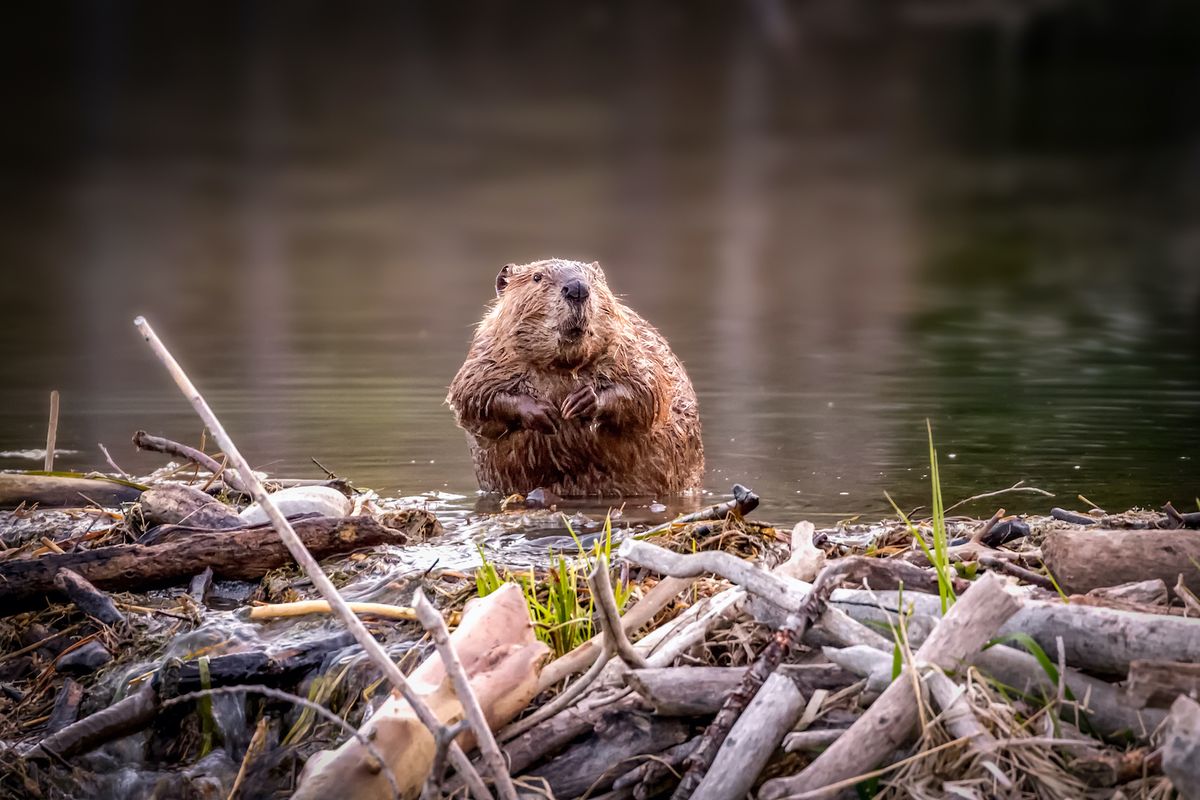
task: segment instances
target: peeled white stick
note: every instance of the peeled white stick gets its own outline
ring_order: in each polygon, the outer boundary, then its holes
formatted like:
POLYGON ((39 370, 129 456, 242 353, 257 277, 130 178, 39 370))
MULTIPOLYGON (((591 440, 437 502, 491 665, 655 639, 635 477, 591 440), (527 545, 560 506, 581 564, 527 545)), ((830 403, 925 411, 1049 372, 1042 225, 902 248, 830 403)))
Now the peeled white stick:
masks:
MULTIPOLYGON (((262 507, 285 546, 372 661, 412 707, 420 721, 435 734, 443 727, 430 708, 412 688, 401 671, 350 608, 266 492, 262 484, 199 392, 144 318, 140 316, 133 322, 212 434, 221 450, 226 454, 256 502, 262 507)), ((449 748, 451 763, 466 778, 475 800, 490 800, 490 793, 459 745, 453 741, 449 748)))
POLYGON ((446 673, 451 681, 456 695, 474 732, 477 744, 502 800, 517 800, 517 795, 506 765, 481 706, 461 661, 450 640, 445 620, 429 601, 422 590, 418 589, 414 594, 413 607, 422 626, 432 637, 446 673))

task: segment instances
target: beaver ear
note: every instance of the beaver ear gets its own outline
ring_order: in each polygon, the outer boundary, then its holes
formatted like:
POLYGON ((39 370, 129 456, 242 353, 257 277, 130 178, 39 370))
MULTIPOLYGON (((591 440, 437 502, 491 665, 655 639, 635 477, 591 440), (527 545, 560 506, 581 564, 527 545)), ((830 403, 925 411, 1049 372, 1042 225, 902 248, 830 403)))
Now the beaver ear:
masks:
POLYGON ((508 279, 511 268, 516 265, 511 264, 507 264, 497 273, 495 284, 497 297, 501 296, 502 293, 508 283, 508 279))

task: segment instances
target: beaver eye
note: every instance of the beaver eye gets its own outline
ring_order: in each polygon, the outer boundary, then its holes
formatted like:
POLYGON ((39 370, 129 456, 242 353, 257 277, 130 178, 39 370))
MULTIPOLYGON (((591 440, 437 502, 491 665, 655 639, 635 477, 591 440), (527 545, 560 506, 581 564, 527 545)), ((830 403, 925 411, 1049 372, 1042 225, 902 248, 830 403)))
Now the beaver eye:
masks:
POLYGON ((537 283, 541 282, 543 277, 542 273, 535 273, 532 278, 533 282, 537 283))

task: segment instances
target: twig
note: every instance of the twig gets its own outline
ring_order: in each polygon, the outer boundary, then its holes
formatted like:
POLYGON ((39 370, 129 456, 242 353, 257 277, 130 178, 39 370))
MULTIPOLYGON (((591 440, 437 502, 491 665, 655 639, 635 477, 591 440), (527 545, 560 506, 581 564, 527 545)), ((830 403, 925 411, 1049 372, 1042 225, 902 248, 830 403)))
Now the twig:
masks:
MULTIPOLYGON (((142 430, 137 430, 132 438, 134 444, 138 449, 147 450, 158 452, 179 457, 204 467, 207 470, 214 475, 222 473, 223 467, 216 460, 197 449, 162 437, 153 436, 142 430)), ((226 479, 231 488, 237 491, 249 494, 253 494, 244 475, 240 477, 235 474, 230 474, 226 479)), ((154 336, 153 331, 149 329, 148 324, 143 332, 151 346, 157 353, 161 343, 156 346, 155 343, 158 339, 151 340, 150 337, 154 336)), ((218 440, 218 445, 228 456, 228 450, 220 444, 222 439, 227 437, 226 435, 218 436, 214 432, 214 438, 218 440)), ((203 398, 196 394, 194 399, 190 394, 188 398, 195 408, 195 398, 203 402, 203 398)), ((180 370, 180 375, 184 380, 188 380, 186 375, 180 370)), ((168 358, 170 355, 164 348, 163 352, 168 358)), ((237 460, 243 460, 241 459, 234 460, 235 466, 237 465, 237 460)), ((171 366, 168 364, 168 370, 171 371, 171 366)), ((138 320, 143 320, 139 316, 138 320)), ((188 390, 184 390, 186 395, 188 390)), ((211 410, 207 413, 211 414, 211 410)), ((199 407, 197 411, 199 414, 199 407)))
POLYGON ((1014 576, 1025 582, 1050 591, 1057 591, 1054 582, 1047 577, 1039 574, 1006 560, 988 555, 979 555, 978 562, 984 566, 1014 576))
POLYGON ((102 452, 106 460, 113 469, 124 478, 127 480, 133 480, 132 476, 124 470, 116 463, 103 443, 98 443, 98 447, 102 452))
POLYGON ((952 747, 966 743, 970 740, 965 737, 950 741, 900 760, 880 769, 874 770, 813 790, 787 796, 786 800, 813 800, 817 798, 827 796, 843 789, 849 789, 863 781, 878 777, 952 747))
MULTIPOLYGON (((407 701, 420 721, 433 733, 442 727, 436 715, 412 687, 381 645, 349 607, 280 511, 207 403, 143 317, 137 317, 135 325, 213 435, 218 445, 236 468, 254 500, 262 507, 287 549, 308 575, 314 586, 329 603, 371 660, 407 701)), ((451 762, 467 779, 473 795, 479 800, 489 800, 489 793, 468 759, 456 742, 450 746, 451 762)))
POLYGON ((1054 494, 1039 488, 1024 485, 1024 479, 1008 488, 976 495, 963 499, 944 509, 944 514, 960 506, 976 500, 988 498, 1010 493, 1025 492, 1038 494, 1049 497, 1054 497, 1054 494))
POLYGON ((617 655, 629 666, 635 668, 642 668, 646 666, 645 660, 632 646, 623 629, 608 571, 608 560, 606 554, 600 554, 595 567, 588 577, 588 582, 594 599, 599 621, 603 630, 606 647, 612 654, 617 655))
POLYGON ((45 460, 44 461, 44 468, 46 472, 52 472, 53 468, 56 444, 57 429, 59 420, 59 393, 56 389, 50 392, 50 403, 45 460))
POLYGON ((517 800, 517 795, 502 755, 460 659, 450 641, 445 621, 440 614, 429 601, 422 590, 418 588, 413 597, 413 608, 421 624, 432 637, 446 673, 450 679, 456 695, 474 732, 477 744, 502 800, 517 800))

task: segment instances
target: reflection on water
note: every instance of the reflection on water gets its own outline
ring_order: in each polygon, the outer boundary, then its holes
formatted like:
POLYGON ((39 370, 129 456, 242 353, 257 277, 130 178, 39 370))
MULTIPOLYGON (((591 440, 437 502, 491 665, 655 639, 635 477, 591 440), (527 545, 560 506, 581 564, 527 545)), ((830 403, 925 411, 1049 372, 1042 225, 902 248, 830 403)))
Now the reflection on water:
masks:
MULTIPOLYGON (((1077 492, 1108 506, 1189 502, 1200 490, 1200 175, 1194 92, 1200 19, 1188 10, 1156 17, 1121 4, 1022 4, 997 19, 947 16, 941 4, 808 3, 699 9, 538 7, 517 17, 487 6, 467 21, 407 5, 333 23, 317 4, 182 17, 175 9, 113 7, 48 21, 15 120, 2 133, 9 189, 0 226, 5 315, 0 318, 0 451, 40 446, 48 390, 62 390, 61 467, 102 468, 99 441, 131 472, 159 463, 126 443, 136 428, 194 442, 199 424, 132 330, 133 315, 146 313, 253 461, 278 475, 319 476, 311 457, 360 484, 405 494, 437 490, 467 496, 449 508, 470 509, 475 488, 466 446, 442 400, 502 263, 554 255, 602 260, 614 289, 663 330, 687 365, 700 396, 712 493, 742 481, 761 493, 768 518, 884 511, 884 489, 909 506, 927 497, 924 418, 931 418, 940 447, 947 500, 1028 480, 1071 504, 1077 492)), ((1005 507, 1046 509, 1048 501, 1015 496, 1005 507)))

